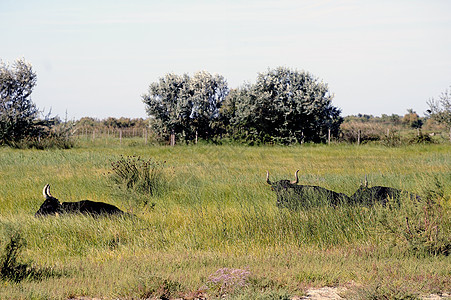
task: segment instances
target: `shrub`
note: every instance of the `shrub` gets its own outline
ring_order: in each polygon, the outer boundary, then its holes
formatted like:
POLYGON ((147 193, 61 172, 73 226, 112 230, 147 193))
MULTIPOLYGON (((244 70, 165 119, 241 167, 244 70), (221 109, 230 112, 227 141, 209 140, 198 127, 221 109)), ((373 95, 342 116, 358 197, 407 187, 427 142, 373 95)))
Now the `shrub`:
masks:
POLYGON ((65 137, 51 134, 52 135, 47 136, 43 138, 35 137, 28 137, 16 142, 11 143, 10 146, 14 148, 23 149, 30 149, 32 148, 41 150, 54 148, 61 149, 69 149, 74 147, 74 143, 69 137, 65 137))
POLYGON ((424 198, 419 201, 411 199, 407 196, 401 207, 402 212, 398 211, 383 213, 379 221, 382 225, 384 231, 396 241, 406 244, 409 251, 418 256, 431 255, 435 256, 440 255, 448 256, 451 252, 451 212, 449 206, 445 202, 443 197, 444 193, 444 186, 436 179, 435 186, 426 191, 424 198))
POLYGON ((21 249, 25 243, 24 239, 17 232, 10 237, 10 240, 6 246, 0 260, 0 278, 3 280, 8 280, 16 282, 20 282, 22 280, 27 277, 27 272, 29 274, 28 265, 23 263, 18 262, 18 257, 20 253, 21 249))
POLYGON ((24 263, 19 261, 20 253, 22 249, 27 243, 17 231, 10 236, 10 239, 5 248, 0 258, 0 280, 6 280, 15 282, 19 282, 25 279, 35 280, 39 280, 43 278, 60 275, 50 269, 44 268, 38 268, 32 267, 30 262, 28 263, 24 263))
POLYGON ((124 157, 122 156, 118 161, 112 163, 112 171, 109 173, 111 181, 123 190, 136 192, 143 195, 156 196, 161 194, 165 190, 166 184, 166 179, 163 170, 165 162, 156 162, 151 159, 145 160, 139 157, 131 156, 124 157))
POLYGON ((410 139, 409 140, 409 144, 427 144, 434 143, 434 142, 430 136, 426 134, 426 135, 419 131, 419 134, 414 137, 410 139))

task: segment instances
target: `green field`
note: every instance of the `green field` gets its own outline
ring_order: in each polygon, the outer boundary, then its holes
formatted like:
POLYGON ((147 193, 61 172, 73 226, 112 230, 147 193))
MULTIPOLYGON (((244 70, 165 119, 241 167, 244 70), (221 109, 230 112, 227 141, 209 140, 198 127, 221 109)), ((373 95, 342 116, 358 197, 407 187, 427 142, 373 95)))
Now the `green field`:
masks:
POLYGON ((16 283, 6 280, 0 282, 0 299, 67 299, 72 297, 125 298, 132 299, 158 297, 193 299, 200 294, 213 298, 227 295, 231 299, 288 299, 295 295, 302 295, 308 287, 343 286, 348 288, 347 297, 366 298, 410 299, 432 293, 451 292, 451 256, 441 251, 451 244, 451 146, 447 144, 397 147, 340 145, 268 146, 257 147, 201 145, 167 147, 141 145, 139 141, 126 140, 120 145, 104 143, 95 145, 83 144, 71 150, 17 150, 0 147, 0 239, 2 252, 14 234, 20 234, 25 243, 17 260, 33 269, 47 270, 42 277, 34 276, 16 283), (353 194, 367 174, 370 185, 383 185, 403 189, 430 198, 441 205, 428 210, 425 203, 405 203, 399 207, 364 207, 360 206, 320 207, 297 211, 276 208, 276 196, 265 182, 266 170, 270 170, 271 180, 292 179, 295 169, 300 169, 300 184, 319 185, 341 193, 353 194), (118 189, 109 178, 112 163, 122 156, 132 155, 165 163, 162 171, 166 179, 165 189, 156 196, 144 196, 118 189), (110 203, 135 214, 135 218, 95 218, 77 215, 35 218, 34 214, 43 202, 42 189, 49 182, 53 195, 63 201, 75 201, 86 199, 110 203), (225 268, 237 270, 239 279, 227 281, 215 272, 225 268), (410 226, 406 225, 405 217, 410 219, 410 226))

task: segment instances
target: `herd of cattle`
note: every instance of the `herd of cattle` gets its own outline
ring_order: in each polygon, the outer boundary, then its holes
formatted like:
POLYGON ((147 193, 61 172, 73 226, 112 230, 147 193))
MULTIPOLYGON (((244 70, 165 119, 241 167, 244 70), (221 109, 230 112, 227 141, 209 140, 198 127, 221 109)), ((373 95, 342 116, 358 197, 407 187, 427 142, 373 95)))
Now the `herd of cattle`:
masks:
POLYGON ((412 193, 391 187, 379 186, 368 187, 368 183, 366 179, 364 185, 360 186, 356 192, 350 196, 327 189, 319 186, 307 185, 298 185, 299 181, 298 173, 299 169, 295 173, 295 181, 285 180, 271 182, 269 178, 269 173, 267 170, 266 182, 271 185, 272 189, 277 195, 277 205, 280 207, 285 207, 293 209, 315 206, 323 204, 329 205, 335 207, 341 204, 360 204, 370 206, 379 203, 384 206, 390 201, 398 203, 401 198, 407 196, 414 200, 421 200, 420 196, 412 193))
MULTIPOLYGON (((382 186, 377 186, 369 187, 366 179, 364 184, 351 196, 333 191, 319 186, 309 185, 299 185, 298 169, 295 173, 295 181, 281 180, 272 183, 269 178, 269 172, 267 172, 266 181, 277 194, 277 206, 291 209, 295 209, 320 205, 329 205, 335 207, 342 204, 360 204, 369 206, 378 203, 384 206, 390 201, 399 202, 400 199, 407 196, 414 200, 421 200, 419 196, 399 189, 382 186)), ((128 215, 115 206, 107 203, 84 200, 76 202, 61 202, 50 194, 50 185, 46 184, 43 190, 43 194, 46 199, 34 216, 53 215, 67 213, 76 213, 87 214, 95 216, 102 215, 128 215)))

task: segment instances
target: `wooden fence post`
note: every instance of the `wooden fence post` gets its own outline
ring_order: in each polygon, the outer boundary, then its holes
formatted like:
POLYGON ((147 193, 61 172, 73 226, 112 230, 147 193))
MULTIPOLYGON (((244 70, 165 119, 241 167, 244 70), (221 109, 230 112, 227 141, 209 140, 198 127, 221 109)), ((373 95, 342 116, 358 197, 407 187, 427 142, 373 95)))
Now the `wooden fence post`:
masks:
POLYGON ((361 131, 362 130, 358 130, 358 135, 357 144, 360 145, 361 131))
POLYGON ((330 146, 331 138, 331 130, 329 127, 328 132, 328 143, 330 146))
POLYGON ((170 137, 170 146, 175 146, 175 134, 172 130, 170 137))

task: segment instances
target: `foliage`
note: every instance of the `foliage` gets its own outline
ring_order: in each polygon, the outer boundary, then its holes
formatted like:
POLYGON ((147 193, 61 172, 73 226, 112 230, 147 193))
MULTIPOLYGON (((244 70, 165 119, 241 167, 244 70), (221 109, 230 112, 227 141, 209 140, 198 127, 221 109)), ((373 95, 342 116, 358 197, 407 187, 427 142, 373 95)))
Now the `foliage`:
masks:
POLYGON ((127 118, 123 117, 119 118, 109 117, 105 119, 98 119, 90 117, 84 117, 74 122, 75 129, 81 131, 89 129, 90 130, 94 129, 97 130, 105 130, 109 128, 113 129, 114 128, 144 128, 148 125, 146 120, 139 118, 127 118))
POLYGON ((394 130, 390 130, 387 135, 383 136, 383 137, 381 140, 381 144, 388 147, 395 147, 403 145, 403 143, 400 132, 394 130))
POLYGON ((435 204, 430 204, 423 207, 422 212, 416 212, 412 220, 406 217, 405 233, 404 236, 408 242, 410 250, 417 255, 443 255, 448 256, 451 252, 451 232, 447 226, 451 225, 444 220, 443 208, 435 204))
POLYGON ((57 117, 51 118, 47 115, 44 120, 39 120, 40 127, 40 131, 38 135, 28 136, 16 142, 11 142, 10 146, 14 148, 25 149, 32 148, 41 150, 54 148, 61 149, 69 149, 74 147, 74 142, 72 139, 72 131, 74 127, 75 123, 67 120, 63 122, 57 117))
POLYGON ((432 140, 431 136, 424 134, 423 133, 423 132, 419 130, 417 135, 409 140, 409 143, 412 144, 427 144, 434 143, 434 140, 432 140))
POLYGON ((34 148, 38 149, 57 148, 67 149, 72 147, 73 143, 70 138, 71 135, 69 131, 72 127, 72 123, 67 121, 62 123, 58 117, 50 117, 50 113, 40 120, 39 116, 40 112, 30 98, 37 79, 35 72, 32 70, 32 66, 23 59, 19 59, 14 62, 12 66, 8 66, 3 63, 0 64, 0 145, 7 145, 17 148, 34 148))
POLYGON ((23 59, 18 59, 10 66, 0 62, 0 144, 9 144, 20 141, 21 139, 39 134, 39 127, 35 125, 38 115, 38 110, 30 98, 31 94, 36 83, 36 73, 32 70, 32 66, 23 59))
POLYGON ((340 141, 344 141, 348 143, 356 143, 360 140, 360 143, 364 143, 372 141, 377 141, 381 140, 387 132, 384 126, 380 124, 374 122, 370 122, 350 121, 345 118, 345 123, 341 124, 340 131, 340 141))
POLYGON ((445 90, 440 96, 438 100, 431 98, 428 103, 430 109, 427 111, 430 116, 437 121, 445 124, 449 127, 451 127, 451 85, 449 89, 445 90))
POLYGON ((2 255, 0 262, 0 276, 2 280, 9 280, 13 281, 18 282, 26 278, 30 271, 27 271, 28 265, 18 262, 18 257, 21 249, 24 245, 25 242, 19 234, 16 233, 11 236, 9 243, 6 246, 2 255))
POLYGON ((237 135, 239 139, 244 136, 255 141, 289 144, 299 142, 323 142, 327 140, 329 128, 331 130, 331 134, 337 136, 342 119, 340 115, 340 110, 332 105, 332 97, 329 93, 327 85, 317 79, 307 72, 301 72, 282 67, 258 74, 256 83, 252 85, 246 85, 232 92, 227 99, 222 112, 229 121, 232 128, 232 134, 237 135))
POLYGON ((44 268, 40 269, 32 267, 30 263, 23 263, 19 261, 19 257, 23 247, 26 245, 26 242, 18 231, 10 235, 10 239, 5 248, 0 258, 0 280, 6 280, 15 282, 19 282, 25 279, 34 280, 39 280, 53 276, 59 275, 57 273, 49 269, 44 268))
POLYGON ((402 123, 412 128, 421 128, 423 124, 423 122, 417 113, 412 109, 408 109, 408 113, 404 115, 403 120, 402 118, 402 123))
POLYGON ((161 136, 166 139, 173 133, 187 141, 195 140, 196 134, 205 139, 208 139, 216 134, 216 129, 214 123, 219 117, 219 109, 228 91, 227 83, 223 77, 219 75, 212 75, 207 72, 204 71, 195 73, 192 77, 186 74, 182 75, 168 74, 151 84, 147 93, 142 96, 143 101, 146 105, 147 112, 151 118, 153 129, 161 136))
POLYGON ((450 131, 450 141, 451 139, 451 85, 449 89, 445 90, 440 96, 438 100, 432 98, 426 103, 429 105, 429 109, 427 112, 431 118, 442 124, 445 124, 450 131))
POLYGON ((135 127, 138 128, 142 128, 147 126, 147 122, 144 119, 140 118, 125 118, 123 117, 119 118, 109 117, 106 119, 102 120, 102 122, 106 127, 111 128, 131 128, 135 127))
MULTIPOLYGON (((141 194, 151 196, 160 196, 167 186, 167 182, 164 173, 162 172, 165 162, 158 162, 151 160, 153 159, 144 160, 139 157, 130 156, 124 157, 123 156, 117 161, 112 163, 112 170, 109 174, 109 179, 121 189, 128 192, 132 191, 141 194)), ((144 200, 144 204, 147 204, 147 200, 144 200)))
POLYGON ((340 127, 340 134, 339 141, 350 143, 357 143, 359 140, 361 144, 370 143, 375 143, 390 147, 397 147, 405 145, 435 143, 446 140, 441 134, 445 129, 443 125, 437 124, 432 118, 420 118, 413 110, 409 109, 407 114, 403 117, 396 115, 384 115, 380 116, 364 115, 346 116, 340 127), (421 130, 419 127, 421 124, 421 130))
POLYGON ((422 199, 415 199, 407 197, 402 203, 402 213, 397 213, 397 217, 392 216, 388 217, 389 212, 385 212, 381 215, 380 222, 383 226, 385 233, 407 245, 407 249, 415 255, 421 256, 438 255, 443 255, 448 256, 451 252, 451 211, 449 206, 444 199, 444 183, 436 177, 430 181, 422 199))

